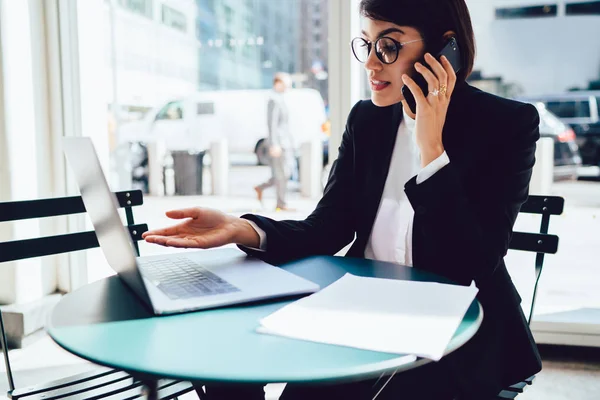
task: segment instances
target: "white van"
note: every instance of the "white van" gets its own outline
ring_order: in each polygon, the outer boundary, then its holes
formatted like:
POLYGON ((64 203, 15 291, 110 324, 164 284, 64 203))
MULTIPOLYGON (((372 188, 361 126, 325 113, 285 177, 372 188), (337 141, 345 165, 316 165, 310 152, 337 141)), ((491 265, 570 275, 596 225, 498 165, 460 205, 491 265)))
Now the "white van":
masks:
MULTIPOLYGON (((212 141, 222 138, 227 138, 230 153, 248 153, 253 152, 257 154, 259 163, 265 163, 266 151, 264 141, 268 136, 267 119, 267 106, 272 90, 213 91, 199 92, 186 98, 174 100, 149 111, 142 120, 125 124, 119 129, 119 141, 149 143, 159 140, 163 141, 169 151, 181 150, 200 151, 208 149, 212 141)), ((324 103, 320 93, 313 89, 290 89, 285 96, 290 115, 290 129, 296 150, 304 142, 315 139, 326 140, 323 129, 326 118, 324 103)))

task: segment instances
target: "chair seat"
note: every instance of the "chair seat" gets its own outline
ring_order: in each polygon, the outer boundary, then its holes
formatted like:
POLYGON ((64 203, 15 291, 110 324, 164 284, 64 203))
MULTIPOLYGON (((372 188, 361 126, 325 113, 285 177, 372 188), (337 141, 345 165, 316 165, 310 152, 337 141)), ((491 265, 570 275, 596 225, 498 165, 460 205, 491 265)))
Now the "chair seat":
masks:
POLYGON ((525 391, 529 385, 531 385, 535 379, 535 374, 523 381, 510 386, 503 390, 497 395, 496 399, 500 400, 501 399, 515 399, 517 396, 525 391))
MULTIPOLYGON (((141 382, 133 378, 125 372, 107 368, 101 367, 94 370, 51 382, 17 390, 9 393, 9 398, 15 400, 42 400, 65 399, 104 399, 117 400, 141 398, 143 386, 141 382)), ((168 380, 159 380, 158 385, 158 399, 169 400, 193 390, 193 386, 188 382, 168 380)))
POLYGON ((515 392, 519 393, 523 393, 525 389, 529 386, 525 381, 523 381, 510 386, 505 389, 506 390, 515 392))

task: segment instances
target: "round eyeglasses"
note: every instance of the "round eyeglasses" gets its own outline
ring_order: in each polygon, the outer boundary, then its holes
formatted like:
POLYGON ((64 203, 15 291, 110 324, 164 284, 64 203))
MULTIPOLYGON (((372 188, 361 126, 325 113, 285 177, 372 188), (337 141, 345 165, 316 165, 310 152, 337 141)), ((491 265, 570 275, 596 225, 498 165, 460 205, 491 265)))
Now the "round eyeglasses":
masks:
MULTIPOLYGON (((375 52, 378 59, 385 64, 392 64, 397 60, 399 52, 403 47, 404 45, 421 41, 425 39, 419 39, 406 42, 400 42, 388 37, 384 36, 379 38, 374 42, 375 52)), ((351 45, 352 50, 355 57, 359 62, 364 63, 366 62, 370 54, 373 43, 361 37, 357 37, 352 40, 351 45)))

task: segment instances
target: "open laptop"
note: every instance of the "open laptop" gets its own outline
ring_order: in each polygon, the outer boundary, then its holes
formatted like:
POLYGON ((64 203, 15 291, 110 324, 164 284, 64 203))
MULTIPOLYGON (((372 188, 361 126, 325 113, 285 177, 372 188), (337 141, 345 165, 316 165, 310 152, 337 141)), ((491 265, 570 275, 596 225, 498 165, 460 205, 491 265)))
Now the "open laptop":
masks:
POLYGON ((317 284, 256 259, 250 258, 236 249, 205 250, 136 258, 131 237, 121 221, 117 208, 117 202, 107 183, 91 140, 87 137, 64 138, 63 144, 65 155, 75 175, 85 207, 95 229, 100 246, 109 264, 128 287, 156 314, 169 314, 218 307, 285 296, 312 293, 320 289, 317 284))

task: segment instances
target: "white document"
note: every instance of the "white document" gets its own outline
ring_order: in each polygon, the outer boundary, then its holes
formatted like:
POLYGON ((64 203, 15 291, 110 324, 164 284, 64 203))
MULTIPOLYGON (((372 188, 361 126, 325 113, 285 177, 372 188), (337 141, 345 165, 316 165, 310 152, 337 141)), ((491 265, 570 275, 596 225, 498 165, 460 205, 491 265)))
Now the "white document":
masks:
POLYGON ((395 354, 408 354, 428 358, 436 361, 440 359, 478 291, 474 284, 469 287, 436 283, 360 277, 348 274, 320 291, 286 306, 261 320, 258 332, 311 341, 395 354))

